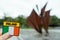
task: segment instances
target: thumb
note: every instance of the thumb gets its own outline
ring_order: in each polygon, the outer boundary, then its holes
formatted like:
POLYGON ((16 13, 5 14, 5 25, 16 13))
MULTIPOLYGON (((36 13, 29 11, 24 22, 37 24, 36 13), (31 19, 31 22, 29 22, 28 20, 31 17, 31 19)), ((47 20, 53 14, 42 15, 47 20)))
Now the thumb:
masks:
POLYGON ((1 36, 1 37, 6 40, 7 39, 11 37, 12 36, 8 33, 5 34, 1 36))
POLYGON ((0 33, 0 37, 2 34, 3 33, 0 33))

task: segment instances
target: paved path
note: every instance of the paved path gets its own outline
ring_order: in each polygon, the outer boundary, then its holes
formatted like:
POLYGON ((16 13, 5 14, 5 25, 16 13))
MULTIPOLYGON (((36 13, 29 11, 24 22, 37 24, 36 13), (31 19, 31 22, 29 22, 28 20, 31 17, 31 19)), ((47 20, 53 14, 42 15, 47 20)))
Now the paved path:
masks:
MULTIPOLYGON (((60 30, 56 29, 52 30, 49 30, 49 36, 46 37, 45 34, 45 32, 43 32, 43 35, 38 34, 35 30, 31 29, 21 29, 19 39, 22 40, 60 40, 60 30)), ((17 37, 13 37, 8 40, 17 40, 17 37)))

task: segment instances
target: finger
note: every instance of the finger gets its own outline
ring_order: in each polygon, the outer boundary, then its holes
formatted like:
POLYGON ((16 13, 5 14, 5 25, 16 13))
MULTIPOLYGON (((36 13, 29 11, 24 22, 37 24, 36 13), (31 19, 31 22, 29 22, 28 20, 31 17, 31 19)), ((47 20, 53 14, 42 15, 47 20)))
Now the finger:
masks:
POLYGON ((12 36, 8 33, 5 34, 1 36, 1 37, 6 40, 7 39, 11 37, 12 36))
POLYGON ((11 34, 7 39, 11 38, 12 36, 11 34))
POLYGON ((2 35, 1 31, 0 33, 0 37, 2 35))

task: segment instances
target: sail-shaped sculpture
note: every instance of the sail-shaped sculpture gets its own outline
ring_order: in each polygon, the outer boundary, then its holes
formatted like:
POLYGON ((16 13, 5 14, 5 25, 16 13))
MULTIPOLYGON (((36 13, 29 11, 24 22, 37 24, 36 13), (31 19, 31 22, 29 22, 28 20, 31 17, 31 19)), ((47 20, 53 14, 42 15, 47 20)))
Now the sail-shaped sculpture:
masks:
POLYGON ((42 9, 41 8, 41 12, 40 15, 37 14, 34 9, 32 11, 30 15, 26 20, 27 24, 31 27, 35 29, 36 31, 42 34, 42 26, 45 30, 47 34, 48 32, 48 28, 50 17, 50 10, 46 11, 45 10, 47 3, 46 3, 42 9))
POLYGON ((41 33, 39 25, 40 25, 40 18, 37 14, 33 8, 33 10, 31 14, 27 19, 28 20, 26 20, 28 25, 36 30, 37 32, 41 33))

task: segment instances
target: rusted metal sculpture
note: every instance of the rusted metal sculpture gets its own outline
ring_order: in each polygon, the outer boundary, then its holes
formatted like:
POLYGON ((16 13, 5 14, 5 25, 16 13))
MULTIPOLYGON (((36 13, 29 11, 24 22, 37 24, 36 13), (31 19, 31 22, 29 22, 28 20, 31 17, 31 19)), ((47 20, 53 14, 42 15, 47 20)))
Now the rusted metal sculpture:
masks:
POLYGON ((47 4, 47 2, 41 10, 40 16, 37 16, 39 15, 35 12, 34 8, 31 14, 26 20, 26 21, 29 26, 33 28, 38 32, 42 34, 42 26, 45 30, 47 34, 48 32, 48 28, 50 16, 50 10, 46 11, 45 10, 47 4))
POLYGON ((47 4, 47 2, 41 10, 40 18, 41 22, 40 20, 41 26, 42 28, 42 25, 45 30, 47 34, 48 32, 48 28, 50 17, 50 11, 52 10, 45 11, 45 9, 47 4))
POLYGON ((27 19, 28 20, 26 20, 28 25, 31 27, 33 27, 36 31, 40 33, 40 26, 39 28, 40 22, 40 18, 36 13, 34 9, 33 10, 31 14, 27 19))

